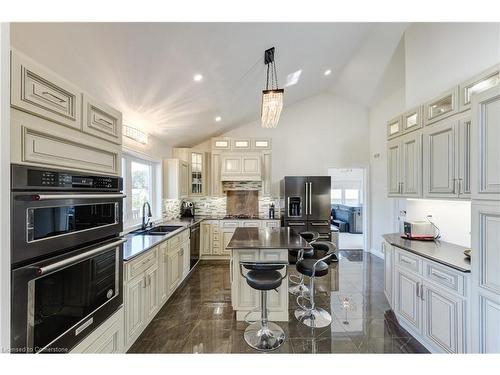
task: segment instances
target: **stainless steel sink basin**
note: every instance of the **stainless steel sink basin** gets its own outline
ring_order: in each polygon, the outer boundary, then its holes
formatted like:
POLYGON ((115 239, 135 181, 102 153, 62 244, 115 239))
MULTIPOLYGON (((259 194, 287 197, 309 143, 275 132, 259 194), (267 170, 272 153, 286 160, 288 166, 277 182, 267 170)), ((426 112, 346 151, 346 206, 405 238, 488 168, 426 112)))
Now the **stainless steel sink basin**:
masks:
POLYGON ((181 226, 162 225, 154 227, 146 232, 146 234, 153 235, 164 235, 168 233, 172 232, 180 228, 182 228, 182 226, 181 226))

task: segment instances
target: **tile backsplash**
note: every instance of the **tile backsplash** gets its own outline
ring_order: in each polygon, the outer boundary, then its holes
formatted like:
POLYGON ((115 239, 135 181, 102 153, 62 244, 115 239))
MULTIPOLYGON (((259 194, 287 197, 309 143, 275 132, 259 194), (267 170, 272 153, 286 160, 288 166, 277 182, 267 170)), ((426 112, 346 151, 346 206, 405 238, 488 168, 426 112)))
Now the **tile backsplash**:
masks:
MULTIPOLYGON (((196 215, 205 216, 214 216, 221 217, 226 215, 226 197, 191 197, 186 200, 194 202, 196 215)), ((172 199, 165 199, 163 202, 163 220, 172 220, 178 218, 180 215, 180 209, 182 200, 172 199)), ((269 205, 274 202, 275 208, 275 218, 279 218, 279 198, 264 197, 259 194, 258 201, 258 206, 259 216, 266 219, 268 216, 269 205)), ((248 189, 252 191, 256 189, 248 189)))

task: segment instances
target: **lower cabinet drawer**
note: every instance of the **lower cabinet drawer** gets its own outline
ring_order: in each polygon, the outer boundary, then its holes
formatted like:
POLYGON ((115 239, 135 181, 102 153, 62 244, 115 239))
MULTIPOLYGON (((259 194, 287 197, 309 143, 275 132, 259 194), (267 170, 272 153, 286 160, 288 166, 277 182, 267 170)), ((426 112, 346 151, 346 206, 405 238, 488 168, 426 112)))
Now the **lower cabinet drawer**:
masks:
POLYGON ((138 258, 126 263, 125 265, 126 269, 125 274, 126 280, 129 280, 140 274, 149 267, 156 261, 158 252, 158 246, 155 249, 149 250, 143 255, 138 258))
POLYGON ((414 272, 420 275, 421 271, 421 261, 418 256, 414 255, 407 251, 396 248, 395 257, 395 264, 403 268, 414 272))
POLYGON ((223 220, 221 226, 224 228, 235 228, 239 227, 239 222, 235 221, 229 221, 223 220))
POLYGON ((75 347, 71 351, 72 354, 82 353, 87 354, 103 354, 124 353, 124 308, 122 307, 75 347))
POLYGON ((424 277, 429 280, 451 291, 460 295, 465 295, 465 281, 464 276, 459 273, 454 271, 448 267, 444 267, 428 261, 424 261, 424 277))

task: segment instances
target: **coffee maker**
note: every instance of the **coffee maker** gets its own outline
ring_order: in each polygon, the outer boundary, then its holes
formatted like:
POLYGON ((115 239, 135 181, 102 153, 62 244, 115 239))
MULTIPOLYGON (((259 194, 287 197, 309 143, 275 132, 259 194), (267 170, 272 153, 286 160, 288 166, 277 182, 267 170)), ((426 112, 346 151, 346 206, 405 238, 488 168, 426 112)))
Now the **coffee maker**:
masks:
POLYGON ((183 201, 181 205, 181 217, 194 217, 195 215, 195 210, 194 203, 192 202, 187 201, 183 201))

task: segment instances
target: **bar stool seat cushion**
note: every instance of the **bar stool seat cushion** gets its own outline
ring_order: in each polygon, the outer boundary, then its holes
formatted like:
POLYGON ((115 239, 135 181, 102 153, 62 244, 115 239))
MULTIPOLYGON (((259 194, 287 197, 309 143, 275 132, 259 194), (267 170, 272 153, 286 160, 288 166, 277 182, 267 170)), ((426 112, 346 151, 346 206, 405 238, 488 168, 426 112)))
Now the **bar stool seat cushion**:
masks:
MULTIPOLYGON (((317 260, 315 259, 303 259, 296 263, 296 268, 298 272, 307 276, 311 277, 313 273, 313 267, 317 260)), ((325 261, 321 261, 316 265, 316 270, 314 276, 316 277, 320 277, 328 274, 328 265, 325 261)))
POLYGON ((270 290, 278 288, 281 284, 283 275, 279 271, 275 270, 250 270, 246 275, 246 279, 249 286, 254 289, 259 290, 270 290))

